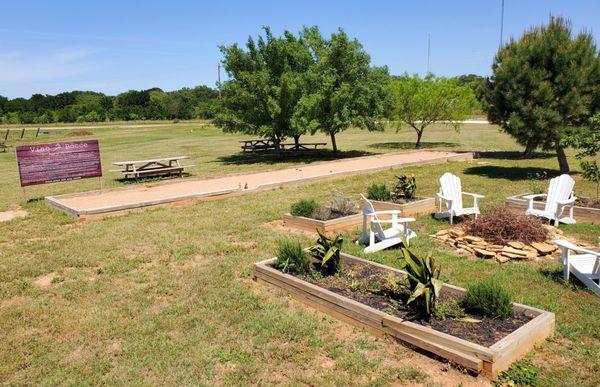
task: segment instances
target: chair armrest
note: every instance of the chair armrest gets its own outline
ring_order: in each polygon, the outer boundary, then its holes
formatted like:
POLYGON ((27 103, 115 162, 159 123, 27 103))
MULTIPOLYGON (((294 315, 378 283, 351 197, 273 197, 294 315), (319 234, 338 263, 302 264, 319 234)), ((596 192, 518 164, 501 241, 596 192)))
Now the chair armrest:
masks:
POLYGON ((394 215, 398 215, 402 212, 399 210, 384 210, 380 211, 377 211, 369 213, 368 215, 378 215, 389 214, 394 215))
POLYGON ((532 194, 523 196, 521 197, 528 200, 531 200, 537 197, 545 197, 548 195, 546 194, 532 194))
POLYGON ((466 192, 462 192, 463 195, 466 195, 471 196, 477 198, 485 198, 485 196, 483 195, 472 193, 466 192))
POLYGON ((453 201, 453 199, 446 197, 439 193, 436 193, 436 197, 438 197, 440 199, 445 200, 451 202, 453 201))
POLYGON ((596 251, 594 251, 582 248, 568 241, 564 240, 554 240, 553 242, 557 245, 561 247, 576 251, 582 253, 590 254, 595 255, 600 257, 600 252, 596 251))
POLYGON ((399 218, 395 220, 390 219, 388 220, 379 220, 381 219, 373 220, 370 222, 378 224, 387 223, 399 223, 412 222, 416 220, 417 219, 413 218, 409 217, 410 218, 399 218))
POLYGON ((557 203, 561 205, 564 205, 573 204, 577 198, 578 197, 573 197, 567 200, 557 200, 557 203))

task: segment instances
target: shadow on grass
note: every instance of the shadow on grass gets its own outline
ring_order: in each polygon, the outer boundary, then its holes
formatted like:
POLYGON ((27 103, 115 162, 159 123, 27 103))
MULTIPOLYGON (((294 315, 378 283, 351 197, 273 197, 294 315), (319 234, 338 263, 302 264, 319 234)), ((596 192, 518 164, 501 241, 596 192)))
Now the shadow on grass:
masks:
POLYGON ((517 180, 545 180, 559 175, 560 174, 559 170, 537 167, 512 167, 496 166, 490 165, 492 166, 476 166, 465 169, 464 173, 468 175, 474 175, 483 176, 494 179, 498 178, 516 181, 517 180))
POLYGON ((292 154, 278 156, 273 152, 244 152, 218 157, 215 162, 230 165, 259 164, 298 164, 299 161, 304 162, 329 161, 332 160, 357 157, 375 155, 375 153, 364 151, 353 150, 349 151, 338 151, 336 156, 332 150, 318 150, 304 153, 292 154))
POLYGON ((536 152, 529 158, 524 158, 522 152, 514 151, 477 151, 476 154, 476 158, 500 159, 515 160, 538 159, 547 159, 556 157, 556 154, 548 152, 536 152))
POLYGON ((563 272, 561 268, 549 267, 545 267, 540 270, 540 274, 558 284, 565 286, 567 289, 575 291, 586 291, 587 288, 579 279, 572 275, 570 276, 570 280, 566 280, 563 275, 563 272))
MULTIPOLYGON (((144 183, 151 183, 155 182, 175 180, 180 179, 179 174, 172 174, 174 175, 162 176, 147 177, 131 178, 125 178, 125 177, 114 179, 118 182, 124 185, 128 185, 144 183)), ((183 172, 180 178, 184 178, 192 176, 190 173, 183 172)))
MULTIPOLYGON (((402 150, 411 149, 415 149, 415 142, 385 142, 381 143, 377 143, 369 145, 369 147, 377 149, 404 149, 402 150)), ((458 143, 444 142, 421 142, 421 147, 417 149, 438 148, 458 147, 459 145, 458 143)))

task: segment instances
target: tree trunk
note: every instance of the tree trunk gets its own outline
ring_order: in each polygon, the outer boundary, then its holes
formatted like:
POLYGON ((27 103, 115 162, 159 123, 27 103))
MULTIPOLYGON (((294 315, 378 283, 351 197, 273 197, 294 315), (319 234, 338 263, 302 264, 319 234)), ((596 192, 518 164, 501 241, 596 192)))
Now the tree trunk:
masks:
POLYGON ((571 171, 570 170, 568 163, 567 157, 565 153, 564 148, 559 145, 556 147, 556 151, 559 165, 560 171, 563 174, 567 174, 571 171))
POLYGON ((336 132, 332 132, 334 131, 330 132, 330 136, 332 144, 333 150, 334 155, 337 155, 338 151, 336 142, 335 133, 336 132))
POLYGON ((294 138, 294 142, 296 147, 298 147, 299 143, 300 135, 295 135, 293 136, 294 138))
POLYGON ((276 154, 277 157, 281 157, 280 140, 278 137, 274 137, 273 140, 275 148, 276 154))
POLYGON ((421 140, 423 133, 422 129, 421 131, 417 130, 417 140, 415 146, 415 148, 420 148, 421 146, 421 140))
POLYGON ((536 146, 532 144, 528 143, 523 153, 523 158, 524 158, 528 159, 533 157, 534 152, 536 148, 536 146))

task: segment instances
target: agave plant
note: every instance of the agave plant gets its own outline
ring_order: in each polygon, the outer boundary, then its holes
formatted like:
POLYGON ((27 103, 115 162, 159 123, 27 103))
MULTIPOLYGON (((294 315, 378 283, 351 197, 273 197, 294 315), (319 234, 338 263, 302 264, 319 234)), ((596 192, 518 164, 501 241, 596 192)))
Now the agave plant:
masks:
POLYGON ((325 274, 337 274, 341 269, 341 250, 343 243, 343 238, 339 233, 332 238, 326 236, 317 229, 317 231, 319 238, 314 246, 310 247, 309 251, 313 257, 321 262, 321 266, 325 274))
POLYGON ((430 254, 424 259, 416 256, 406 248, 402 247, 402 252, 404 260, 404 269, 407 273, 407 277, 408 283, 407 288, 410 292, 410 296, 405 304, 413 306, 419 315, 428 320, 433 312, 435 307, 436 300, 443 285, 443 281, 439 280, 440 268, 430 254))
POLYGON ((396 176, 397 181, 395 184, 391 193, 392 200, 397 201, 404 199, 413 199, 415 196, 417 187, 416 184, 416 180, 414 176, 409 177, 405 175, 396 176))

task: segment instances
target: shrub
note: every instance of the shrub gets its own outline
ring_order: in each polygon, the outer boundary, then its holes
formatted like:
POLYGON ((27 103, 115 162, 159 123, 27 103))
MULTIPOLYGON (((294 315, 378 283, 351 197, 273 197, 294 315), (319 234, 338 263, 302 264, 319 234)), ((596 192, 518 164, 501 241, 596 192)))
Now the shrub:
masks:
POLYGON ((334 196, 332 200, 330 208, 332 213, 336 213, 340 216, 345 216, 352 215, 358 213, 358 208, 357 204, 353 201, 349 199, 343 194, 339 194, 334 196))
POLYGON ((318 206, 317 206, 313 212, 312 217, 313 218, 319 220, 327 220, 331 218, 331 210, 329 207, 320 205, 318 206))
POLYGON ((297 274, 301 275, 310 273, 311 266, 310 257, 303 249, 300 243, 296 241, 287 240, 283 240, 279 242, 277 253, 277 259, 274 265, 275 268, 285 273, 297 274))
POLYGON ((465 226, 465 231, 470 235, 477 236, 482 238, 489 242, 497 244, 505 244, 510 241, 519 241, 528 244, 535 242, 544 242, 548 237, 548 232, 541 220, 537 218, 513 213, 505 208, 501 207, 495 207, 483 213, 483 214, 476 219, 466 221, 465 226))
POLYGON ((368 199, 380 201, 389 201, 391 198, 390 192, 385 184, 374 184, 369 187, 367 191, 367 195, 368 199))
POLYGON ((461 304, 466 311, 483 315, 494 318, 506 318, 514 316, 514 312, 510 294, 503 287, 493 280, 488 280, 470 285, 461 304))
POLYGON ((326 236, 317 229, 319 237, 315 245, 310 248, 310 252, 314 258, 320 261, 323 272, 329 275, 338 273, 341 269, 341 250, 343 243, 343 238, 339 233, 332 238, 326 236))
POLYGON ((404 260, 404 265, 403 269, 407 272, 408 288, 410 295, 406 304, 412 306, 423 319, 428 320, 435 309, 437 299, 444 282, 439 280, 440 266, 436 265, 434 259, 429 255, 425 258, 417 257, 405 247, 402 247, 402 251, 404 260))
POLYGON ((295 216, 311 217, 314 211, 317 206, 316 202, 312 199, 302 199, 292 204, 290 211, 291 214, 295 216))
POLYGON ((404 199, 413 199, 415 196, 417 187, 416 184, 416 180, 414 176, 409 177, 405 175, 400 176, 396 176, 397 181, 396 182, 391 193, 392 200, 397 201, 404 199))

